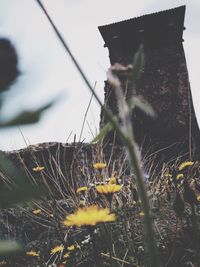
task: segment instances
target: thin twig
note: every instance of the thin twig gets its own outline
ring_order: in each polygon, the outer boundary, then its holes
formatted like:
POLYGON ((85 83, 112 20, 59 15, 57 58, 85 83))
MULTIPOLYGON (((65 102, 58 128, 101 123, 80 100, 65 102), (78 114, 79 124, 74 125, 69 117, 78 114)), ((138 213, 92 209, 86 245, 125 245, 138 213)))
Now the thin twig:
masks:
MULTIPOLYGON (((79 141, 80 143, 82 136, 83 131, 85 124, 85 123, 89 109, 93 98, 93 94, 92 94, 87 107, 86 112, 85 112, 83 121, 80 134, 79 141)), ((95 82, 94 87, 94 91, 97 83, 98 82, 95 82)))
POLYGON ((28 147, 28 144, 24 135, 20 127, 18 125, 18 130, 19 130, 22 137, 26 146, 28 147))

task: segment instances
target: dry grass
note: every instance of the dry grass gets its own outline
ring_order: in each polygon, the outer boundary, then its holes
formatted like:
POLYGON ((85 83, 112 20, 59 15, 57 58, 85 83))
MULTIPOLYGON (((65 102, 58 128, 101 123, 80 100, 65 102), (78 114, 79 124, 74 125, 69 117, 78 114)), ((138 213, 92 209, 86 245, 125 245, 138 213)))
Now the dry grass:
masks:
MULTIPOLYGON (((135 185, 132 182, 133 173, 130 173, 125 153, 117 153, 111 147, 109 155, 104 155, 102 146, 94 146, 92 153, 92 160, 84 159, 80 162, 74 161, 68 177, 64 175, 59 167, 61 158, 51 158, 51 170, 45 168, 43 171, 36 173, 24 166, 26 173, 33 183, 41 181, 49 188, 48 180, 51 180, 51 194, 46 198, 37 202, 33 202, 29 207, 20 207, 1 212, 1 236, 12 239, 16 238, 21 240, 25 245, 25 252, 10 258, 1 258, 3 266, 54 266, 84 266, 148 266, 148 256, 146 252, 142 221, 143 216, 135 185), (94 204, 103 207, 111 208, 118 219, 114 222, 98 224, 94 227, 64 227, 62 222, 67 216, 83 206, 87 207, 94 204), (105 196, 98 193, 96 189, 96 184, 109 184, 109 177, 115 177, 123 189, 113 194, 112 202, 105 196), (107 162, 106 168, 99 170, 93 168, 93 164, 97 162, 107 162), (52 254, 50 251, 61 244, 65 249, 52 254), (84 186, 89 190, 76 193, 77 189, 84 186), (26 251, 35 251, 37 256, 26 255, 26 251), (71 251, 67 248, 75 244, 75 249, 71 251), (61 194, 55 196, 54 191, 61 194)), ((200 262, 199 253, 199 219, 200 213, 198 201, 194 203, 195 214, 192 213, 192 207, 185 198, 184 180, 188 181, 189 186, 197 197, 200 193, 198 187, 200 166, 198 162, 186 168, 182 171, 178 171, 179 161, 172 165, 164 164, 156 178, 155 172, 151 177, 152 166, 150 167, 146 184, 155 228, 156 242, 162 266, 168 267, 183 266, 199 266, 200 262), (186 209, 180 214, 174 207, 178 192, 183 200, 186 209), (185 176, 177 180, 176 176, 181 173, 185 176)))

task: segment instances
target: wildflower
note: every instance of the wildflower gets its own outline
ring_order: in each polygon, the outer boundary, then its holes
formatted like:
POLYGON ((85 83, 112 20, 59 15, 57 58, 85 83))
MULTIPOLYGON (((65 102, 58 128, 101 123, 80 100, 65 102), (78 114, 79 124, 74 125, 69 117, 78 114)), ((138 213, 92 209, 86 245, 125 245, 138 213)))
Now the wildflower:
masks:
POLYGON ((79 250, 80 246, 78 245, 70 245, 72 246, 68 246, 67 249, 67 250, 72 251, 76 249, 77 247, 79 250))
POLYGON ((110 184, 116 184, 117 183, 117 179, 115 177, 111 177, 108 182, 110 184))
POLYGON ((172 176, 172 174, 167 173, 163 175, 166 177, 169 178, 173 177, 172 176))
POLYGON ((76 250, 74 249, 76 248, 75 245, 72 245, 66 248, 70 251, 76 250))
POLYGON ((186 167, 191 166, 195 163, 191 161, 185 161, 187 162, 183 162, 183 163, 179 165, 178 169, 181 170, 185 169, 186 167))
MULTIPOLYGON (((63 256, 64 259, 68 258, 70 255, 69 251, 67 254, 66 252, 63 256)), ((64 263, 64 262, 63 261, 63 263, 64 263)))
POLYGON ((42 166, 38 166, 31 169, 35 172, 40 172, 44 170, 46 168, 42 166))
POLYGON ((110 184, 106 184, 104 185, 98 185, 97 184, 96 189, 99 194, 105 195, 105 196, 107 199, 110 205, 110 209, 111 208, 113 196, 115 192, 116 193, 120 191, 122 187, 122 185, 110 184))
POLYGON ((197 196, 197 201, 200 202, 200 195, 197 196))
POLYGON ((41 209, 36 209, 32 211, 34 213, 32 214, 39 215, 41 213, 41 209))
POLYGON ((107 184, 105 185, 98 185, 97 184, 96 189, 99 194, 104 194, 104 195, 108 194, 112 194, 120 191, 122 187, 122 185, 111 184, 107 184))
POLYGON ((81 187, 76 190, 77 193, 82 192, 84 192, 88 190, 88 187, 84 186, 85 187, 81 187))
POLYGON ((64 250, 64 246, 62 245, 58 246, 57 246, 50 250, 52 251, 50 253, 51 255, 56 253, 61 252, 64 250))
POLYGON ((32 251, 27 251, 26 254, 27 256, 38 257, 39 257, 39 252, 38 252, 31 250, 32 251))
POLYGON ((182 174, 178 174, 176 177, 177 180, 179 180, 183 178, 185 176, 182 174))
POLYGON ((89 207, 80 208, 73 214, 69 215, 63 223, 66 226, 93 226, 97 224, 98 223, 104 222, 108 222, 115 221, 115 214, 110 214, 110 212, 108 208, 99 208, 98 206, 94 205, 89 207))
POLYGON ((102 162, 93 164, 94 169, 102 170, 103 169, 107 166, 106 165, 105 163, 100 163, 102 162))

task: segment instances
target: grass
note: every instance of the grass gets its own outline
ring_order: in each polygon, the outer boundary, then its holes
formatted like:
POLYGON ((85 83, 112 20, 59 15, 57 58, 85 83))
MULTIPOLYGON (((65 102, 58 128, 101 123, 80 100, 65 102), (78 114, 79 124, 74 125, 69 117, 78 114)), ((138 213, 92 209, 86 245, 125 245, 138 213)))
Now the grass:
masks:
MULTIPOLYGON (((58 168, 54 169, 54 174, 58 181, 54 184, 56 196, 52 193, 53 189, 51 186, 51 195, 46 199, 33 202, 29 207, 25 206, 1 211, 1 236, 8 239, 17 238, 25 245, 25 250, 11 257, 1 257, 1 261, 4 266, 52 266, 53 263, 57 266, 99 266, 149 266, 149 258, 144 237, 143 214, 140 200, 138 196, 136 186, 133 182, 132 176, 126 154, 123 149, 119 152, 119 147, 107 149, 97 146, 92 147, 90 160, 82 162, 80 155, 84 145, 78 148, 78 143, 75 151, 79 151, 73 165, 71 173, 67 178, 58 168), (92 226, 70 227, 64 226, 62 222, 79 208, 88 207, 95 204, 102 208, 109 208, 116 216, 116 221, 98 223, 92 226), (118 192, 112 194, 112 200, 106 195, 99 194, 96 188, 100 182, 104 185, 109 183, 109 177, 115 177, 118 184, 123 186, 118 192), (99 162, 99 157, 107 166, 101 170, 94 169, 93 164, 99 162), (59 185, 59 179, 68 181, 69 191, 59 185), (76 193, 77 189, 86 186, 88 190, 76 193), (72 177, 77 182, 71 183, 72 177), (118 153, 112 153, 117 149, 118 153), (60 245, 63 249, 59 250, 60 245), (56 252, 52 253, 53 248, 56 252), (57 194, 60 189, 60 195, 57 194)), ((198 186, 199 165, 198 161, 179 172, 178 168, 181 162, 178 161, 172 165, 165 164, 160 174, 156 177, 151 178, 151 172, 149 179, 145 183, 150 203, 152 217, 155 226, 156 244, 160 260, 160 266, 198 266, 200 262, 199 255, 199 225, 200 207, 199 202, 195 202, 195 221, 193 217, 191 205, 184 198, 184 180, 187 180, 196 197, 200 194, 198 186), (184 201, 185 209, 181 215, 174 210, 177 191, 184 201), (177 179, 176 176, 181 173, 183 177, 177 179)), ((29 179, 33 179, 33 174, 38 179, 46 174, 51 177, 51 170, 46 168, 40 172, 36 173, 29 169, 29 179)), ((59 164, 58 159, 51 157, 51 164, 59 164)), ((29 168, 25 167, 27 172, 29 168)))

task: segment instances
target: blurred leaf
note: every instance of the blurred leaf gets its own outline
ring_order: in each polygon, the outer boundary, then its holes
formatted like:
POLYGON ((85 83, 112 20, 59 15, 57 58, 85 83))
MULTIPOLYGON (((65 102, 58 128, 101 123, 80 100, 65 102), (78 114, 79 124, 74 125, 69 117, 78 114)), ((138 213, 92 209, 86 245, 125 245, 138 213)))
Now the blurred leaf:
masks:
POLYGON ((157 118, 157 116, 154 110, 150 104, 144 99, 143 98, 138 96, 135 96, 131 98, 129 102, 129 106, 130 110, 134 109, 136 107, 138 108, 148 115, 155 118, 156 116, 157 118))
POLYGON ((20 204, 30 202, 31 200, 40 198, 43 194, 44 196, 44 188, 38 187, 40 186, 35 186, 29 183, 24 183, 19 186, 18 184, 16 188, 10 189, 9 189, 5 187, 0 189, 0 208, 8 208, 13 207, 20 204))
MULTIPOLYGON (((107 134, 113 129, 113 125, 109 122, 107 123, 106 123, 100 131, 100 133, 93 139, 91 143, 94 143, 102 141, 106 135, 107 134)), ((114 115, 114 120, 118 121, 117 117, 115 116, 114 115)))
POLYGON ((0 256, 8 256, 6 255, 12 254, 18 252, 22 250, 22 246, 20 244, 13 240, 14 241, 6 240, 0 240, 0 256))
POLYGON ((16 81, 17 77, 20 73, 19 69, 18 68, 18 61, 19 59, 18 54, 13 44, 9 39, 0 37, 0 96, 1 98, 1 93, 7 90, 9 90, 11 85, 16 81))
POLYGON ((12 179, 12 183, 9 188, 5 185, 1 185, 0 190, 0 208, 6 208, 15 206, 17 204, 27 202, 33 199, 36 199, 46 194, 46 190, 40 185, 33 185, 23 173, 17 168, 13 165, 11 161, 6 158, 4 154, 0 151, 0 169, 3 174, 12 179))
POLYGON ((140 45, 139 49, 138 50, 135 54, 133 62, 133 66, 132 77, 133 83, 134 85, 139 78, 144 67, 145 61, 144 53, 143 49, 143 45, 140 45))
POLYGON ((8 121, 0 121, 0 127, 6 127, 22 125, 34 123, 38 122, 43 112, 51 107, 52 107, 55 102, 55 100, 52 101, 46 105, 34 111, 25 111, 21 112, 21 113, 12 119, 8 121))

